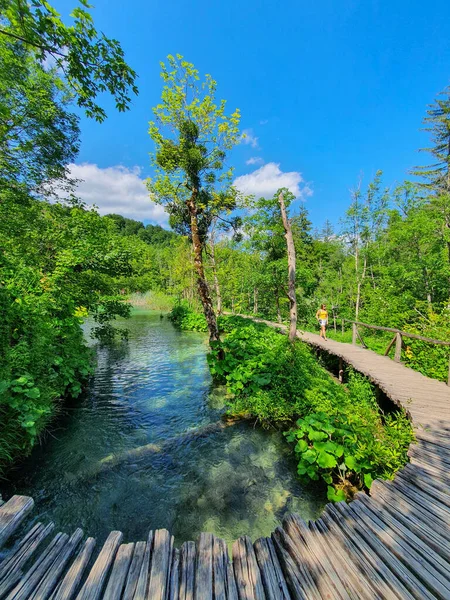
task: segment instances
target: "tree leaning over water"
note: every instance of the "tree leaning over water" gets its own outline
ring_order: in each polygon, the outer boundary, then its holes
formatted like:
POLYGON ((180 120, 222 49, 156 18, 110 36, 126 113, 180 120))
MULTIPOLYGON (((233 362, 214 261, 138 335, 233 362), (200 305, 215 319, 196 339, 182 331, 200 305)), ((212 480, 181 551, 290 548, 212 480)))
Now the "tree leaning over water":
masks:
POLYGON ((148 181, 148 188, 155 202, 165 205, 170 215, 170 223, 175 230, 188 234, 192 242, 198 291, 208 326, 210 342, 219 341, 218 326, 205 273, 203 256, 210 226, 215 219, 224 219, 237 207, 238 193, 231 185, 232 168, 226 169, 225 165, 226 153, 239 141, 239 129, 240 113, 237 108, 230 116, 225 115, 226 100, 216 103, 216 83, 209 74, 201 83, 198 70, 180 55, 173 56, 169 55, 167 64, 161 63, 161 76, 164 82, 161 103, 154 108, 155 121, 150 123, 149 134, 155 144, 155 151, 152 157, 156 175, 148 181))

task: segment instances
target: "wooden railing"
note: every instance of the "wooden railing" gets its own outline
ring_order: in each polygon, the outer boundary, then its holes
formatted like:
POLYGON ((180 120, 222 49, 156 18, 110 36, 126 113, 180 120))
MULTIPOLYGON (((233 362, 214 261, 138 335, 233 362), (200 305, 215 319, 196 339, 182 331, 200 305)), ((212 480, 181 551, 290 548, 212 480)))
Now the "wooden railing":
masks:
MULTIPOLYGON (((358 338, 364 348, 368 348, 363 339, 357 327, 363 327, 374 330, 391 332, 395 334, 393 338, 389 343, 384 353, 386 357, 395 343, 395 349, 394 362, 401 362, 401 353, 404 337, 419 340, 433 345, 450 346, 450 342, 448 341, 437 340, 419 335, 406 332, 394 328, 372 325, 357 321, 353 321, 348 319, 342 319, 342 332, 344 332, 345 326, 345 322, 352 323, 352 344, 356 345, 357 340, 358 338)), ((450 358, 449 361, 449 366, 447 383, 450 387, 450 358)))

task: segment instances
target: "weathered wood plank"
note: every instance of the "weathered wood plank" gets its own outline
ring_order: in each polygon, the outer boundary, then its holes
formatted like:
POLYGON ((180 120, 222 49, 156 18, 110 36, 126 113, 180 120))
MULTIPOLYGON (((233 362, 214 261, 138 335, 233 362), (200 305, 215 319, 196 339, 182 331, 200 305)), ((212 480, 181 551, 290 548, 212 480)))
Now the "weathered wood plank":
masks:
POLYGON ((252 543, 248 536, 243 536, 234 542, 232 551, 234 571, 240 600, 265 600, 265 595, 261 577, 252 543))
POLYGON ((336 572, 347 587, 349 595, 355 600, 381 600, 382 596, 373 585, 371 579, 362 578, 357 565, 351 555, 340 541, 338 536, 331 532, 326 526, 322 519, 319 519, 315 522, 310 522, 309 527, 316 535, 317 542, 322 546, 324 552, 328 552, 328 557, 336 572))
POLYGON ((197 545, 197 555, 195 581, 195 598, 197 599, 212 600, 213 596, 213 535, 210 533, 201 533, 197 545))
POLYGON ((146 546, 142 563, 136 588, 133 600, 146 600, 148 587, 150 568, 150 564, 154 538, 154 532, 150 530, 147 540, 146 546))
POLYGON ((179 570, 180 566, 180 552, 178 549, 174 549, 172 555, 170 575, 169 588, 168 600, 178 600, 179 596, 179 588, 180 574, 179 570))
POLYGON ((290 600, 290 596, 274 546, 271 538, 260 538, 254 542, 254 549, 261 575, 265 593, 267 600, 290 600))
POLYGON ((50 596, 58 584, 60 576, 65 568, 82 539, 83 535, 83 531, 78 528, 73 534, 56 557, 50 567, 33 592, 28 598, 31 600, 47 600, 50 596))
POLYGON ((181 546, 180 557, 180 569, 179 592, 179 600, 194 600, 195 567, 196 553, 196 546, 194 542, 188 541, 181 546))
POLYGON ((173 544, 174 539, 167 530, 162 529, 155 531, 150 573, 148 598, 154 600, 165 600, 168 594, 173 544))
MULTIPOLYGON (((407 569, 402 569, 391 560, 389 564, 391 569, 397 568, 407 582, 411 581, 415 589, 419 589, 418 581, 426 587, 427 591, 432 590, 436 597, 445 599, 450 597, 450 584, 446 585, 445 579, 438 570, 420 555, 412 545, 399 534, 398 530, 393 530, 384 526, 382 521, 361 502, 353 502, 350 509, 360 524, 365 523, 367 527, 375 536, 372 535, 373 547, 380 548, 378 540, 382 543, 382 547, 389 550, 407 569), (408 571, 410 568, 413 572, 415 577, 411 577, 408 571)), ((421 543, 418 539, 416 543, 421 543)))
POLYGON ((371 548, 362 537, 354 533, 354 529, 347 526, 347 524, 341 517, 333 505, 327 505, 326 512, 322 515, 321 519, 326 527, 332 531, 340 540, 342 544, 346 549, 352 561, 360 572, 362 581, 370 581, 383 599, 389 600, 393 599, 412 600, 414 597, 403 584, 402 582, 397 579, 384 562, 379 560, 378 556, 374 554, 371 548))
POLYGON ((307 595, 312 598, 316 597, 321 597, 321 592, 328 595, 330 592, 327 585, 322 591, 317 584, 313 575, 313 571, 308 554, 307 549, 303 544, 295 543, 294 541, 283 528, 279 527, 273 532, 278 534, 277 539, 284 547, 296 564, 307 595))
POLYGON ((408 523, 407 527, 400 520, 393 516, 386 510, 378 510, 379 506, 368 498, 365 494, 361 493, 356 497, 356 502, 360 502, 365 505, 366 509, 372 517, 376 518, 381 526, 388 527, 395 537, 405 540, 412 549, 422 557, 420 560, 430 563, 433 573, 435 570, 440 571, 440 579, 448 582, 448 575, 450 572, 450 563, 446 561, 441 552, 434 551, 432 546, 423 541, 423 536, 417 536, 414 530, 414 523, 408 523))
POLYGON ((0 549, 8 539, 16 530, 23 520, 32 509, 34 505, 33 499, 29 497, 16 495, 0 506, 0 549))
POLYGON ((79 588, 83 575, 92 555, 96 543, 95 538, 89 537, 83 545, 76 558, 59 585, 51 597, 51 600, 72 600, 77 592, 79 588))
POLYGON ((28 561, 32 556, 41 543, 52 531, 54 527, 53 523, 48 524, 45 528, 42 524, 38 523, 28 533, 25 537, 9 555, 4 559, 0 565, 0 598, 3 598, 20 580, 23 575, 22 570, 28 561))
POLYGON ((345 588, 335 574, 327 555, 321 551, 315 542, 310 531, 298 515, 287 515, 283 522, 283 526, 286 532, 296 545, 305 562, 308 566, 319 590, 323 597, 330 597, 336 594, 344 600, 351 600, 345 588))
POLYGON ((69 538, 67 534, 58 533, 41 555, 39 558, 7 596, 7 600, 27 600, 55 560, 62 551, 69 538))
POLYGON ((431 520, 426 512, 418 510, 406 502, 401 496, 396 496, 394 500, 389 492, 379 488, 375 497, 371 499, 375 506, 379 506, 379 509, 390 514, 415 533, 419 537, 425 541, 427 545, 442 555, 448 561, 450 561, 450 532, 445 539, 445 533, 439 525, 431 520))
POLYGON ((96 600, 100 598, 107 578, 114 560, 116 554, 122 540, 123 534, 118 531, 112 531, 109 535, 89 574, 87 579, 77 597, 77 600, 96 600))
MULTIPOLYGON (((365 527, 360 526, 362 519, 355 518, 355 513, 351 507, 342 503, 337 503, 336 507, 342 518, 345 519, 353 534, 362 537, 367 543, 375 554, 388 568, 395 576, 398 581, 402 583, 417 600, 421 600, 425 599, 430 600, 436 597, 423 584, 397 557, 388 546, 385 546, 373 533, 369 526, 365 527)), ((364 523, 369 524, 364 519, 364 523)))
POLYGON ((146 548, 146 542, 138 541, 135 545, 134 551, 126 582, 122 600, 133 600, 137 585, 143 561, 146 548))
MULTIPOLYGON (((318 591, 309 595, 309 591, 305 589, 305 583, 298 566, 285 548, 282 542, 282 528, 277 528, 272 534, 272 540, 288 587, 292 596, 296 600, 315 600, 319 598, 318 591)), ((316 585, 312 582, 314 589, 316 585)))
POLYGON ((111 572, 104 595, 105 598, 109 600, 120 600, 126 583, 128 573, 134 550, 134 543, 130 543, 126 544, 121 544, 117 552, 111 572))

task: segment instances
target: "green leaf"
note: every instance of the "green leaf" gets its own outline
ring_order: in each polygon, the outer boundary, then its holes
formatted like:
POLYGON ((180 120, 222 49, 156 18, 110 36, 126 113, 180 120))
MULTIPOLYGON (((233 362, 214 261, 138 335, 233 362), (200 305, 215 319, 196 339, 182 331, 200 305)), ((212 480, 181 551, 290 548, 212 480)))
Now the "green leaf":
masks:
POLYGON ((36 399, 40 397, 40 390, 37 388, 35 387, 25 391, 25 395, 29 398, 34 399, 36 399))
POLYGON ((301 453, 305 452, 308 448, 308 445, 306 441, 302 439, 300 440, 299 440, 295 447, 295 451, 301 453))
POLYGON ((321 441, 327 439, 328 435, 324 432, 311 429, 310 429, 308 435, 312 442, 313 441, 321 441))
POLYGON ((322 468, 329 469, 335 467, 337 464, 335 457, 331 454, 327 452, 323 451, 322 451, 318 453, 317 461, 318 465, 322 468))
POLYGON ((297 467, 297 471, 299 475, 305 475, 307 471, 307 467, 300 463, 297 467))
POLYGON ((371 473, 366 473, 364 476, 364 483, 366 487, 370 490, 373 480, 371 473))
POLYGON ((344 458, 347 468, 351 470, 355 470, 357 467, 357 462, 355 457, 351 455, 346 455, 344 458))
POLYGON ((333 502, 338 502, 345 501, 346 497, 344 492, 341 488, 336 490, 333 486, 328 486, 327 489, 327 499, 333 502))
POLYGON ((311 464, 311 463, 315 462, 317 456, 317 452, 315 450, 311 449, 308 450, 302 454, 302 460, 305 460, 311 464))

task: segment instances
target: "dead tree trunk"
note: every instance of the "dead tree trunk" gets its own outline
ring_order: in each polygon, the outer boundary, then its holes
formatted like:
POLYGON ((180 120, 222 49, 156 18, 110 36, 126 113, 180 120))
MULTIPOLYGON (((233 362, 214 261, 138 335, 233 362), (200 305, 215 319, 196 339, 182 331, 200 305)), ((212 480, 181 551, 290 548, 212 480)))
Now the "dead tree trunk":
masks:
POLYGON ((219 332, 215 313, 213 307, 205 275, 203 261, 203 245, 199 234, 196 201, 197 191, 195 190, 192 194, 187 204, 189 210, 194 260, 194 267, 197 277, 197 284, 199 296, 202 304, 209 332, 209 338, 210 342, 215 342, 219 340, 219 332))
POLYGON ((296 265, 296 259, 295 248, 292 233, 291 225, 286 212, 283 193, 280 193, 279 197, 279 201, 287 245, 288 263, 288 296, 290 304, 290 319, 289 338, 292 342, 296 337, 297 323, 297 306, 295 285, 296 265))

